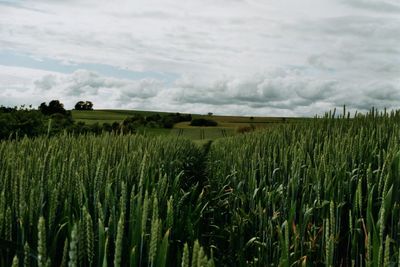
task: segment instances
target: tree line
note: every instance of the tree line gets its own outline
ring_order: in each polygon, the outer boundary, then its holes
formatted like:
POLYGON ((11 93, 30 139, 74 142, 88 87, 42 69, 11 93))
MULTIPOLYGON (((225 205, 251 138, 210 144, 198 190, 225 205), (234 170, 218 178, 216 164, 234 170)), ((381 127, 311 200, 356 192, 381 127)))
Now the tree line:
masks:
MULTIPOLYGON (((100 123, 88 124, 81 121, 74 121, 71 112, 65 109, 63 104, 58 100, 53 100, 48 103, 42 102, 36 110, 32 105, 28 106, 23 105, 19 107, 10 107, 0 106, 0 139, 11 139, 24 136, 33 137, 44 135, 53 136, 60 133, 65 132, 73 134, 83 134, 92 133, 99 134, 103 132, 112 132, 124 134, 131 133, 135 133, 139 130, 145 128, 173 128, 174 124, 179 122, 192 120, 191 114, 187 114, 173 113, 164 115, 156 114, 146 115, 136 114, 120 122, 98 124, 100 123)), ((75 110, 93 110, 93 103, 89 101, 78 101, 75 106, 75 110)))

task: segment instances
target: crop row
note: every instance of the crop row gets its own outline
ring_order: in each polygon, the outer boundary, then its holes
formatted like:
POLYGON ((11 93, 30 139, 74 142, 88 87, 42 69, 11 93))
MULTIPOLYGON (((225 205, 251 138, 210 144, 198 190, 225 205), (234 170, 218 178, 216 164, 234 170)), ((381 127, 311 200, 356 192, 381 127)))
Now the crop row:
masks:
POLYGON ((301 123, 281 125, 267 130, 208 142, 202 148, 185 139, 168 137, 151 137, 105 134, 98 136, 87 135, 76 137, 65 135, 55 137, 4 141, 0 143, 0 266, 225 266, 392 266, 400 263, 400 113, 378 113, 373 109, 369 114, 337 118, 332 114, 301 123))

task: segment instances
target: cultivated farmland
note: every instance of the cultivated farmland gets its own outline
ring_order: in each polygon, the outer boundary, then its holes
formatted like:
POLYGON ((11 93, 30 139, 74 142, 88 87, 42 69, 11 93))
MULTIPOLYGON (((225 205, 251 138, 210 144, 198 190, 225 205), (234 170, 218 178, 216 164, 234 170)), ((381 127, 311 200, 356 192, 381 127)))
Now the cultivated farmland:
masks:
MULTIPOLYGON (((7 266, 283 266, 397 266, 400 262, 400 113, 379 113, 373 110, 368 114, 352 118, 328 114, 323 118, 292 124, 280 124, 262 131, 195 144, 184 136, 186 130, 173 129, 179 137, 173 135, 153 137, 105 134, 98 136, 86 135, 77 137, 66 135, 5 141, 0 144, 0 266, 7 266)), ((205 130, 200 139, 208 139, 205 130)))
MULTIPOLYGON (((190 122, 180 122, 175 124, 173 129, 153 128, 138 128, 136 133, 154 136, 155 135, 168 135, 182 137, 194 140, 214 140, 219 138, 231 136, 236 134, 241 127, 250 127, 256 129, 262 129, 274 127, 288 123, 297 123, 306 121, 308 119, 302 118, 256 117, 252 117, 208 115, 192 114, 193 119, 211 119, 217 122, 219 126, 211 127, 200 127, 190 126, 190 122)), ((125 119, 136 115, 143 116, 148 116, 157 115, 164 116, 172 113, 149 111, 127 110, 99 110, 85 111, 73 110, 71 111, 73 119, 77 122, 82 122, 88 125, 108 123, 111 124, 115 122, 120 123, 125 119)))

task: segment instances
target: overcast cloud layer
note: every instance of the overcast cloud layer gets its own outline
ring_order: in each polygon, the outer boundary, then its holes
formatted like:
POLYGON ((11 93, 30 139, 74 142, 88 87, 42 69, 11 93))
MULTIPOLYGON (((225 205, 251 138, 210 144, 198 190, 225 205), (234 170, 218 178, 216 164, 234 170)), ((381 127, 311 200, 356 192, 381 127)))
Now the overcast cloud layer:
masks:
POLYGON ((400 2, 396 0, 285 0, 276 1, 256 0, 199 0, 179 1, 175 0, 111 1, 100 0, 92 1, 64 0, 8 1, 0 0, 0 105, 37 104, 59 98, 70 109, 78 100, 92 100, 97 108, 124 108, 202 113, 211 112, 222 114, 291 116, 312 116, 343 105, 362 111, 373 107, 399 108, 400 99, 400 2))

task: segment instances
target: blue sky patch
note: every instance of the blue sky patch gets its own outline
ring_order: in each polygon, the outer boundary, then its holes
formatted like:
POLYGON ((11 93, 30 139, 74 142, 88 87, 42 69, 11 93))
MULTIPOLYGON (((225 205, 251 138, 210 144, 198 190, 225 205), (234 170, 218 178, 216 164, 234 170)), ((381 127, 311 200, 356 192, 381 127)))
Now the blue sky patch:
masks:
POLYGON ((179 75, 172 73, 155 72, 151 71, 140 72, 128 70, 105 64, 81 63, 76 63, 66 64, 61 61, 49 58, 43 58, 37 59, 29 55, 17 53, 9 50, 0 51, 0 65, 29 68, 69 74, 77 70, 82 69, 92 71, 104 76, 122 79, 138 80, 147 78, 151 78, 164 81, 169 84, 179 78, 179 75))

